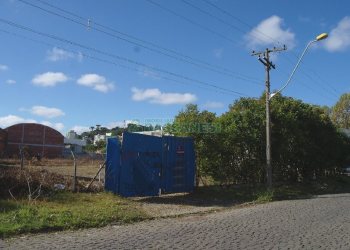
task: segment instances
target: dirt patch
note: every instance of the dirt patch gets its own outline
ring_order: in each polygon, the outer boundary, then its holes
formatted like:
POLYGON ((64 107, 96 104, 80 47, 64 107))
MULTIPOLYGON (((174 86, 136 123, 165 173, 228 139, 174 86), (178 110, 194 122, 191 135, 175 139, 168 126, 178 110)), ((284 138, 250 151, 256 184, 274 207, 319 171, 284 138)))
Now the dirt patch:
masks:
POLYGON ((159 197, 142 197, 130 198, 139 203, 139 206, 150 216, 159 218, 160 217, 178 216, 190 214, 206 213, 209 212, 219 210, 233 206, 239 204, 239 202, 232 200, 206 199, 200 197, 196 198, 193 194, 183 193, 179 193, 175 194, 171 194, 163 195, 159 197))
MULTIPOLYGON (((62 158, 50 159, 44 158, 39 161, 34 158, 32 159, 25 159, 24 164, 24 168, 30 168, 38 170, 46 170, 50 172, 60 174, 58 175, 72 176, 74 172, 73 160, 69 158, 62 158)), ((86 177, 93 177, 97 172, 100 166, 104 161, 104 159, 95 159, 87 157, 81 157, 83 158, 78 158, 76 162, 77 166, 77 176, 86 177)), ((0 165, 10 167, 20 167, 20 159, 0 159, 0 165)), ((99 177, 102 181, 104 178, 104 171, 102 171, 99 177)))

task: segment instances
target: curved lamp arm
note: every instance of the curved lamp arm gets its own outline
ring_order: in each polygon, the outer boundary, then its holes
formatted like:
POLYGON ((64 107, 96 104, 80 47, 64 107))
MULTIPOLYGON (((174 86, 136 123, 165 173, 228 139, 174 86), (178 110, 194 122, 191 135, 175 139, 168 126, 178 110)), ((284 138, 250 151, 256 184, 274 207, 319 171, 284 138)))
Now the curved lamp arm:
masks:
POLYGON ((317 36, 315 40, 310 41, 305 48, 298 61, 292 72, 287 81, 279 90, 275 92, 270 94, 269 99, 270 99, 277 94, 284 90, 289 84, 295 72, 299 66, 303 58, 312 43, 325 39, 329 36, 328 35, 327 33, 323 33, 318 36, 317 36))

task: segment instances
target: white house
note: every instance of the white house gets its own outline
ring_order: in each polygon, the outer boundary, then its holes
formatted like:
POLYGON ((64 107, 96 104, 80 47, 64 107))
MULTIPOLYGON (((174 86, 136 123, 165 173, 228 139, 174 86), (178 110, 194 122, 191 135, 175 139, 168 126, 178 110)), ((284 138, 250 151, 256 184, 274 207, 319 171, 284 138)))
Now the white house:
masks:
POLYGON ((78 154, 83 152, 83 147, 86 146, 86 140, 82 139, 78 139, 78 136, 76 132, 72 130, 70 131, 69 131, 64 139, 64 144, 68 144, 72 145, 72 148, 73 152, 78 154))

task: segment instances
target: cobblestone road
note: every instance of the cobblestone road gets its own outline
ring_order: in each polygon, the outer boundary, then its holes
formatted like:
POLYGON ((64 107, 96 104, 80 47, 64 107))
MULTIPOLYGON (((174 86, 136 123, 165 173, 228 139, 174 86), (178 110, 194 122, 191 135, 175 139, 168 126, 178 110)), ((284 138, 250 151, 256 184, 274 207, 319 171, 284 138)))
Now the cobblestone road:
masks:
POLYGON ((110 226, 98 229, 91 229, 72 232, 64 232, 26 236, 0 242, 0 248, 19 249, 158 249, 345 249, 350 250, 350 194, 318 196, 312 199, 289 201, 284 201, 236 209, 231 209, 201 216, 190 216, 179 218, 153 220, 125 226, 110 226))

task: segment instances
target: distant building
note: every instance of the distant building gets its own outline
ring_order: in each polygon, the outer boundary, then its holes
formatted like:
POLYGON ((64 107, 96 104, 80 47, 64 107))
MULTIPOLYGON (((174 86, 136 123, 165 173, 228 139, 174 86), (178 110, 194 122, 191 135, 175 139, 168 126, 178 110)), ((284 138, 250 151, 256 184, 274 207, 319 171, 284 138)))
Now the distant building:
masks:
POLYGON ((33 123, 21 123, 10 126, 4 130, 7 132, 7 144, 5 149, 5 153, 9 156, 20 155, 20 152, 22 149, 27 156, 36 156, 53 158, 62 156, 64 147, 64 137, 61 133, 54 129, 45 125, 33 123))
POLYGON ((79 139, 77 134, 74 130, 70 130, 67 134, 65 138, 64 139, 64 144, 68 144, 72 146, 72 149, 74 153, 79 154, 83 153, 83 147, 87 146, 85 145, 87 144, 85 139, 79 139))
POLYGON ((78 134, 73 130, 69 130, 71 131, 67 132, 66 137, 68 139, 77 139, 78 138, 78 134))

